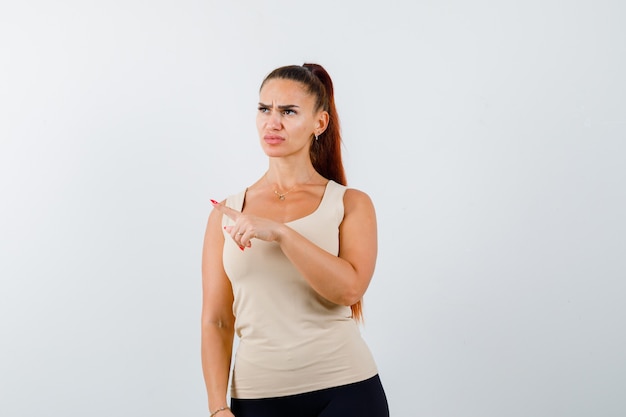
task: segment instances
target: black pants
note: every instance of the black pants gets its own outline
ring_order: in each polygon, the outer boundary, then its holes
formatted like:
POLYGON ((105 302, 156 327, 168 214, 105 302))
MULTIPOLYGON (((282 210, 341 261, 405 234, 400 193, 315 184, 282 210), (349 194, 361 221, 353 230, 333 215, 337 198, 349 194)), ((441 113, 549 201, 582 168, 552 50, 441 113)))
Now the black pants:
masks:
POLYGON ((365 381, 306 393, 281 397, 257 399, 231 399, 231 408, 235 417, 382 417, 388 417, 389 413, 387 400, 378 375, 365 381))

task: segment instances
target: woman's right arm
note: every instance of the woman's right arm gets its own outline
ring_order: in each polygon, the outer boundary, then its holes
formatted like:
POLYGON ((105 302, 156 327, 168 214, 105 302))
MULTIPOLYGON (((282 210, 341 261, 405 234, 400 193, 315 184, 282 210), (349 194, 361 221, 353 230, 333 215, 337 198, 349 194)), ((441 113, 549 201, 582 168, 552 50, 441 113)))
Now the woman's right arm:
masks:
MULTIPOLYGON (((202 258, 202 286, 201 349, 202 367, 208 398, 209 410, 212 412, 227 405, 227 393, 234 336, 234 316, 232 311, 233 297, 232 288, 223 267, 222 256, 224 237, 221 224, 222 216, 219 211, 213 210, 209 217, 205 234, 202 258)), ((225 417, 232 416, 230 409, 219 413, 218 417, 225 417)))

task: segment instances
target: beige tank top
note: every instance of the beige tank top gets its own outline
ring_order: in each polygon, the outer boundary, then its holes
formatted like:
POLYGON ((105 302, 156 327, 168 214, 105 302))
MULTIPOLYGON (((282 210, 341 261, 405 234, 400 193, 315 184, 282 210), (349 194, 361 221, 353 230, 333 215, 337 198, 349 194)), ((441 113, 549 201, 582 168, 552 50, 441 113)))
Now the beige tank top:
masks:
MULTIPOLYGON (((285 256, 277 243, 254 240, 251 247, 241 251, 229 236, 225 236, 223 259, 225 270, 231 282, 234 294, 233 311, 236 317, 235 327, 239 342, 235 358, 231 387, 231 397, 244 399, 263 398, 291 395, 358 382, 376 375, 377 369, 369 350, 361 336, 358 325, 351 317, 350 307, 335 304, 327 300, 314 291, 285 256)), ((346 187, 329 180, 319 206, 313 213, 285 224, 330 253, 337 255, 339 247, 338 229, 344 215, 343 198, 346 187)), ((227 199, 226 205, 241 212, 246 195, 244 191, 227 199)), ((223 225, 233 224, 231 220, 224 216, 223 225)))

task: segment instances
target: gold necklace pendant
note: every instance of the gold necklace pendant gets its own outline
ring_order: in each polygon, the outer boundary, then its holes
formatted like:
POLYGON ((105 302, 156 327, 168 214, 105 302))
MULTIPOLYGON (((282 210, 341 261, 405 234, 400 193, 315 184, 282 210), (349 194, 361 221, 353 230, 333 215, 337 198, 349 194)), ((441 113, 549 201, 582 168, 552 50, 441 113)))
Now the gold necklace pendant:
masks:
MULTIPOLYGON (((280 201, 285 201, 285 196, 298 187, 299 184, 296 184, 296 185, 287 191, 283 193, 278 192, 275 188, 274 192, 280 201)), ((306 185, 310 180, 313 176, 313 172, 311 174, 307 180, 302 184, 300 185, 306 185)), ((265 180, 269 185, 269 180, 268 180, 266 175, 264 175, 265 180)))
POLYGON ((274 193, 276 194, 280 201, 284 201, 285 200, 285 196, 292 191, 299 185, 297 183, 296 185, 284 193, 279 193, 275 188, 274 193))

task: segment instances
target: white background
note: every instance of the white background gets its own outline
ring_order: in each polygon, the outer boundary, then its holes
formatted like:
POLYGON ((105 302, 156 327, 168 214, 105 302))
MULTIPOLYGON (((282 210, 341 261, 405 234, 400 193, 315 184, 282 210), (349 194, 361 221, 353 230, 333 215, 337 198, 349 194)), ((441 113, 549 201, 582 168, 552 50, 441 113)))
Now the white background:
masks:
POLYGON ((207 416, 199 355, 200 253, 210 199, 222 199, 255 181, 267 167, 254 128, 258 86, 273 67, 310 61, 323 64, 333 77, 344 136, 344 157, 350 184, 371 194, 379 216, 380 250, 375 277, 365 299, 366 324, 363 331, 379 365, 393 417, 626 416, 626 304, 626 76, 626 3, 620 0, 536 1, 233 1, 2 1, 0 10, 0 413, 3 417, 58 416, 207 416))

